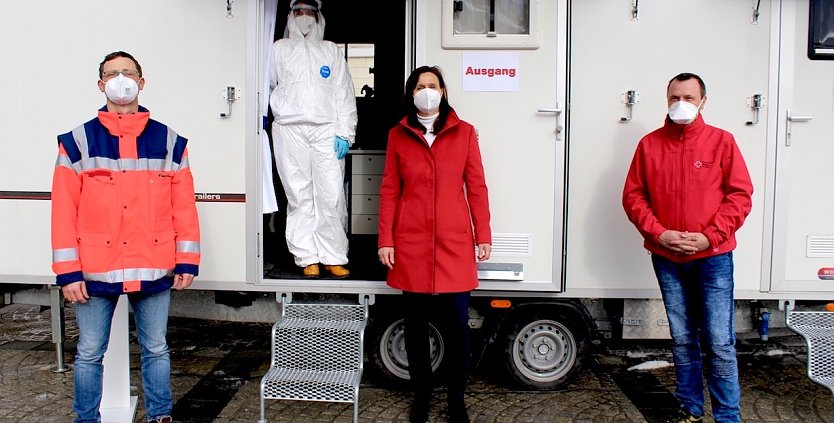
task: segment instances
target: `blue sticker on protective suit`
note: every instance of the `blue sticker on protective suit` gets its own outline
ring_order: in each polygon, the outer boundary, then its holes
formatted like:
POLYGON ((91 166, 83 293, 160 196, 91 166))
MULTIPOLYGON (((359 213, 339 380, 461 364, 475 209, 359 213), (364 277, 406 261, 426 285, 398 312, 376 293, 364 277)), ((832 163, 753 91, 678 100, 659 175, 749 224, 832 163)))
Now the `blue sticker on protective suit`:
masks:
POLYGON ((327 78, 330 76, 331 72, 329 66, 325 65, 323 65, 320 69, 320 74, 323 78, 327 78))

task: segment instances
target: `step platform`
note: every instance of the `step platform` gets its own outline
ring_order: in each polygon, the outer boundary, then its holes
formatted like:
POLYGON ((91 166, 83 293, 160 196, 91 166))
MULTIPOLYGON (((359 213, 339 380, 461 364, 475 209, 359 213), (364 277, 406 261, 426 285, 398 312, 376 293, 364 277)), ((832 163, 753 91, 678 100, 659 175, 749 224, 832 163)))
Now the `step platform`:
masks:
POLYGON ((266 423, 264 402, 268 399, 318 401, 354 403, 354 422, 358 422, 359 387, 363 370, 363 337, 367 321, 369 300, 368 296, 360 296, 361 304, 307 303, 292 303, 289 294, 282 297, 282 318, 273 325, 271 347, 271 367, 261 380, 261 423, 266 423))

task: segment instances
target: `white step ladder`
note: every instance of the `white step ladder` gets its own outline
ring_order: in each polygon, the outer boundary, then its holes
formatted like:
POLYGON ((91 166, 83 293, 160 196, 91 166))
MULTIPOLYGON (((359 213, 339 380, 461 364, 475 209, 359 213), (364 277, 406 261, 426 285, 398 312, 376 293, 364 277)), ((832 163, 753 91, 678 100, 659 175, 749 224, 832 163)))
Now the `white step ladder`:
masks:
POLYGON ((834 312, 820 311, 794 311, 793 301, 780 302, 780 309, 784 305, 786 324, 790 329, 805 337, 808 351, 807 358, 807 373, 810 379, 814 382, 828 388, 834 395, 834 312))
POLYGON ((363 340, 368 314, 368 307, 373 297, 369 295, 359 295, 359 304, 325 303, 293 303, 290 293, 280 293, 283 316, 273 325, 271 347, 271 367, 261 380, 260 418, 259 423, 266 423, 265 412, 265 400, 272 399, 316 401, 353 403, 353 421, 358 423, 359 387, 363 370, 363 340))

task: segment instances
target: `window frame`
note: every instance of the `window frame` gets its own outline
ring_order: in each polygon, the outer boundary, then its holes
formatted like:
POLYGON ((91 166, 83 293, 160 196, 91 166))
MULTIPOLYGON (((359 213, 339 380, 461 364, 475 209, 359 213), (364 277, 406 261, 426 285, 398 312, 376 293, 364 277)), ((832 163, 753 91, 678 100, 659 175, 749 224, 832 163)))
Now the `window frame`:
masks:
POLYGON ((442 0, 442 17, 441 21, 442 31, 441 44, 444 49, 525 49, 530 50, 539 48, 541 35, 539 13, 541 0, 529 0, 529 34, 498 34, 494 33, 478 34, 455 34, 454 29, 454 0, 442 0))

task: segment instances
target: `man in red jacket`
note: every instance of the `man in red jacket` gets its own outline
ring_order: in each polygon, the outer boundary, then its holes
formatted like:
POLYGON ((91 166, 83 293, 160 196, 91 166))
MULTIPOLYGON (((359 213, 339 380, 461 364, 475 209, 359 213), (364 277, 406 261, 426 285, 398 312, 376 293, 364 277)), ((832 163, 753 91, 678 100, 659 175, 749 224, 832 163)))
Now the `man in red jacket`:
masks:
POLYGON ((751 208, 752 184, 746 165, 732 135, 726 131, 707 125, 700 114, 706 102, 706 88, 702 79, 693 73, 682 73, 671 79, 667 87, 668 115, 663 126, 642 138, 638 145, 625 182, 622 201, 626 214, 645 239, 644 246, 651 254, 670 325, 676 374, 676 396, 680 402, 680 416, 672 421, 699 422, 704 414, 704 394, 701 346, 705 346, 708 359, 706 375, 715 422, 740 422, 740 392, 735 346, 732 250, 736 247, 735 233, 743 223, 751 208))
POLYGON ((171 423, 172 397, 170 385, 170 358, 166 340, 167 322, 171 288, 180 290, 189 286, 197 274, 200 257, 200 237, 193 182, 185 139, 163 124, 150 118, 148 110, 139 105, 138 94, 145 84, 141 66, 132 55, 119 51, 106 55, 98 70, 98 87, 106 96, 106 105, 99 110, 97 116, 71 131, 58 136, 58 156, 54 171, 52 191, 52 266, 64 296, 75 305, 79 336, 74 366, 74 423, 101 422, 99 410, 103 386, 103 356, 108 346, 112 317, 120 296, 126 294, 132 308, 138 340, 141 348, 141 373, 148 422, 171 423))

